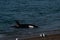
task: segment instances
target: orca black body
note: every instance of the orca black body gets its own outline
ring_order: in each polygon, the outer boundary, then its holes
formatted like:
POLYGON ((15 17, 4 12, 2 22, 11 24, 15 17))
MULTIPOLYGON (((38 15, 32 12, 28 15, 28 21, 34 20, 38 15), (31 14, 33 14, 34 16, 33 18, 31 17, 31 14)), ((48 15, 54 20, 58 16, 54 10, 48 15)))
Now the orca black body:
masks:
POLYGON ((39 27, 32 24, 20 24, 16 19, 16 25, 15 25, 11 27, 18 28, 36 28, 39 27))

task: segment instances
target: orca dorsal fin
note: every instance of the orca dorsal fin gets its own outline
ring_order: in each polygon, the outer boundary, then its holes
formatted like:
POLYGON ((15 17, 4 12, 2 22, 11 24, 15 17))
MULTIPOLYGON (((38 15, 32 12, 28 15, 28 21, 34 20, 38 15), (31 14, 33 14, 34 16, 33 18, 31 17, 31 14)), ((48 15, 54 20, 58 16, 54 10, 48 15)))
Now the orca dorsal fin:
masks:
POLYGON ((15 20, 16 24, 20 25, 19 21, 17 20, 15 20))

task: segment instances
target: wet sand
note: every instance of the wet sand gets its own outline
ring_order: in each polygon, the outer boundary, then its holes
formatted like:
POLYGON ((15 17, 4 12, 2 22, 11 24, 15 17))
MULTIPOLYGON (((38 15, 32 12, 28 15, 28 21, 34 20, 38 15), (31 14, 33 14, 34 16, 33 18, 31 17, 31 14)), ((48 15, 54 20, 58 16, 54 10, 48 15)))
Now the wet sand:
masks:
POLYGON ((41 37, 39 36, 40 33, 39 33, 36 35, 35 33, 34 35, 31 34, 31 35, 28 36, 28 35, 25 35, 25 36, 23 35, 21 36, 21 35, 17 35, 15 34, 15 35, 10 35, 10 36, 9 35, 3 35, 3 34, 0 34, 0 40, 16 40, 16 38, 18 38, 18 40, 60 40, 60 30, 49 31, 49 32, 47 30, 48 34, 45 34, 46 36, 45 37, 41 37), (22 37, 23 36, 23 37, 22 37))
MULTIPOLYGON (((19 38, 17 39, 20 40, 60 40, 60 34, 54 34, 50 35, 46 35, 45 37, 36 36, 32 37, 34 36, 27 38, 21 38, 23 39, 19 38)), ((11 36, 11 38, 5 37, 4 38, 0 38, 0 40, 16 40, 16 37, 12 38, 11 36)))
POLYGON ((44 37, 38 37, 40 36, 36 37, 32 37, 24 39, 25 40, 60 40, 60 34, 53 34, 51 35, 47 35, 44 37))

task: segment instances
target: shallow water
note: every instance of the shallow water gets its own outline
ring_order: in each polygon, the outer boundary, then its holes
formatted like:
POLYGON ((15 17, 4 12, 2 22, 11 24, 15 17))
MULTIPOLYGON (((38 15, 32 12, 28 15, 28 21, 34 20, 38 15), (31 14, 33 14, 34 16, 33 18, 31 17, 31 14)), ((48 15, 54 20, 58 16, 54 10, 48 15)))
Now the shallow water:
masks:
POLYGON ((0 0, 0 33, 3 34, 8 34, 12 35, 13 34, 26 35, 34 34, 35 33, 39 33, 43 31, 52 30, 56 30, 60 29, 60 1, 59 3, 60 0, 23 0, 25 1, 19 0, 0 0), (18 21, 19 19, 20 24, 21 23, 27 24, 25 23, 29 24, 30 23, 38 26, 40 28, 30 29, 24 29, 20 28, 20 29, 11 28, 10 26, 16 23, 13 21, 17 19, 18 21))

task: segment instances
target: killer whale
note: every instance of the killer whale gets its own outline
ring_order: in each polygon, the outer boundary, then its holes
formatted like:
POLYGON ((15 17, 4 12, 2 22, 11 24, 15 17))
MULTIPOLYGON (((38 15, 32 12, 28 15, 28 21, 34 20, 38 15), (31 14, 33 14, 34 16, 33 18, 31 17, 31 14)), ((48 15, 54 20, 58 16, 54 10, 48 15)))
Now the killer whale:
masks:
POLYGON ((20 24, 18 20, 15 20, 16 23, 17 24, 11 27, 18 28, 37 28, 38 26, 31 24, 20 24))

